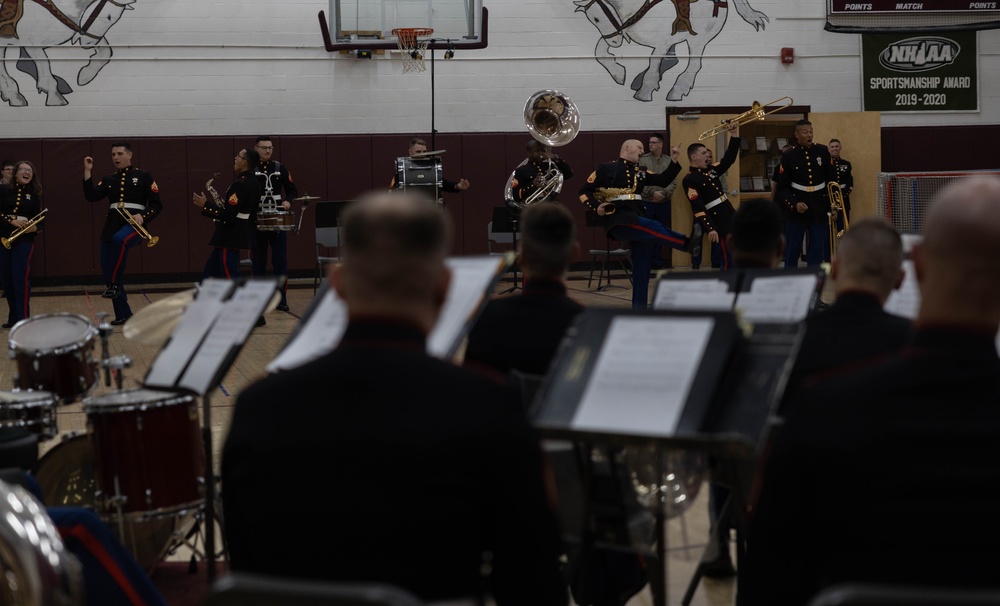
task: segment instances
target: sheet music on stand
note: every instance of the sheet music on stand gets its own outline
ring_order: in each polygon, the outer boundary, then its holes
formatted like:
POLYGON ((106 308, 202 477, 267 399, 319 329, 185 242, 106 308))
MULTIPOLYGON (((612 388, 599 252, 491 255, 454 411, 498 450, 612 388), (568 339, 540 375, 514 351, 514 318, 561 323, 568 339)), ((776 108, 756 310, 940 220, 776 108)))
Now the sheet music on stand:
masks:
POLYGON ((173 391, 182 391, 203 396, 220 383, 222 378, 235 359, 257 321, 278 291, 278 279, 254 279, 239 283, 230 280, 208 279, 202 282, 195 300, 187 307, 167 343, 151 364, 143 383, 145 387, 173 391))
POLYGON ((743 320, 756 323, 782 323, 802 321, 815 306, 825 282, 825 272, 811 268, 782 269, 749 268, 715 273, 701 272, 665 274, 657 283, 653 301, 653 309, 693 310, 708 311, 737 310, 743 320))
MULTIPOLYGON (((452 279, 444 305, 436 323, 427 340, 428 353, 445 360, 455 355, 466 333, 484 306, 499 277, 513 261, 513 254, 502 256, 452 257, 445 262, 452 271, 452 279)), ((317 294, 299 325, 274 360, 268 365, 267 370, 272 373, 297 367, 332 351, 340 341, 347 326, 346 306, 331 288, 324 288, 317 294)))

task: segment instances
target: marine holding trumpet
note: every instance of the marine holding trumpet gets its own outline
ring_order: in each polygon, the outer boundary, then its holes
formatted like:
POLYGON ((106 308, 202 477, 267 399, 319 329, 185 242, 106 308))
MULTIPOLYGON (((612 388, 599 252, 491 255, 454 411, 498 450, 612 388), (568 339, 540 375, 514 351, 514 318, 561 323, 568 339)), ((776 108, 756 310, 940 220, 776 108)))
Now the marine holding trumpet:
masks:
POLYGON ((116 142, 111 145, 112 159, 116 172, 101 179, 95 185, 92 180, 93 158, 89 156, 84 158, 84 195, 88 202, 97 202, 107 197, 110 203, 100 237, 100 264, 107 289, 101 296, 112 300, 115 316, 112 325, 123 325, 132 314, 123 283, 128 251, 145 240, 150 247, 157 242, 143 226, 148 224, 162 212, 162 205, 157 184, 150 173, 132 166, 132 148, 127 142, 116 142))
POLYGON ((532 139, 527 144, 526 148, 528 155, 526 161, 519 166, 514 172, 511 190, 514 200, 521 205, 532 203, 536 201, 556 201, 561 183, 560 174, 563 180, 569 178, 573 175, 571 167, 563 160, 552 153, 551 147, 537 140, 532 139))
POLYGON ((34 237, 43 218, 41 204, 42 185, 36 178, 34 167, 28 160, 15 163, 13 180, 10 186, 0 184, 0 232, 4 245, 0 249, 0 283, 9 308, 7 321, 2 324, 2 328, 10 328, 17 322, 30 316, 30 260, 34 245, 34 237))
POLYGON ((700 228, 696 222, 696 236, 691 238, 669 229, 662 224, 646 217, 642 202, 641 192, 646 185, 668 186, 680 172, 680 166, 677 162, 680 152, 676 147, 671 147, 671 163, 662 173, 653 173, 637 163, 644 150, 642 142, 634 139, 623 142, 618 160, 600 164, 579 191, 580 200, 600 217, 609 237, 630 243, 634 273, 632 304, 633 309, 646 309, 648 302, 648 286, 651 263, 649 247, 644 244, 650 241, 659 241, 676 249, 690 252, 693 246, 700 246, 700 228))

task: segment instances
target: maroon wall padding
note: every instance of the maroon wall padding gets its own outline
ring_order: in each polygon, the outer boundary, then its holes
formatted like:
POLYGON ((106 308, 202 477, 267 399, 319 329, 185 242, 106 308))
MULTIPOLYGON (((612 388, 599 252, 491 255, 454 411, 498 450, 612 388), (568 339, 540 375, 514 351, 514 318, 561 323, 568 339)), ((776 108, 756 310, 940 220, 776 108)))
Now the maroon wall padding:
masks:
MULTIPOLYGON (((164 212, 148 229, 161 240, 154 248, 136 247, 129 256, 128 275, 171 276, 201 275, 214 225, 192 204, 192 192, 205 192, 205 182, 217 171, 216 188, 222 196, 233 178, 232 163, 238 150, 254 145, 255 135, 240 136, 131 138, 133 164, 154 174, 164 205, 164 212)), ((32 257, 32 277, 100 282, 98 236, 109 202, 88 204, 82 196, 83 157, 93 156, 95 180, 114 172, 109 148, 116 138, 74 139, 12 139, 0 141, 0 158, 33 161, 43 186, 43 204, 50 209, 32 257)), ((410 138, 420 136, 430 144, 431 135, 273 135, 276 159, 286 164, 301 195, 319 196, 320 201, 354 199, 367 191, 387 189, 394 175, 395 159, 406 154, 410 138)), ((470 255, 487 253, 486 227, 496 206, 502 206, 508 176, 525 157, 529 133, 502 133, 438 134, 435 147, 447 150, 443 156, 444 176, 450 180, 469 179, 472 188, 461 194, 444 194, 446 210, 455 223, 454 255, 470 255)), ((914 171, 996 169, 1000 164, 993 134, 1000 125, 882 128, 882 166, 884 171, 914 171)), ((554 150, 572 166, 575 175, 565 182, 560 200, 576 217, 582 250, 604 247, 603 230, 585 227, 584 210, 577 193, 597 164, 617 158, 622 141, 634 137, 647 144, 648 132, 583 132, 570 144, 554 150)), ((290 270, 302 273, 315 268, 314 204, 306 208, 300 234, 288 233, 290 270)), ((293 208, 296 224, 303 208, 297 203, 293 208)))

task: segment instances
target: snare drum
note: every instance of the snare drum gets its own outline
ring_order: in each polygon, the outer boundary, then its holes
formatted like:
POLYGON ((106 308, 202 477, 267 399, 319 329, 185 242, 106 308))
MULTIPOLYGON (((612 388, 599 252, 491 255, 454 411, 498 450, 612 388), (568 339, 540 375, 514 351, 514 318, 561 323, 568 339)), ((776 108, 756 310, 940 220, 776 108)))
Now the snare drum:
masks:
POLYGON ((438 156, 415 158, 405 156, 396 158, 396 188, 406 191, 422 191, 436 201, 441 197, 443 182, 442 159, 438 156))
POLYGON ((123 513, 142 513, 143 518, 152 518, 198 507, 203 496, 205 458, 200 438, 198 413, 194 398, 187 396, 141 389, 109 393, 84 400, 84 409, 96 463, 97 481, 101 494, 97 504, 106 514, 115 514, 120 508, 123 513))
POLYGON ((18 323, 11 329, 9 340, 10 356, 16 360, 18 373, 14 381, 17 388, 52 392, 65 401, 72 401, 88 392, 96 384, 98 377, 98 364, 93 355, 94 341, 97 331, 85 317, 66 313, 33 316, 18 323))
POLYGON ((17 428, 24 429, 38 435, 42 439, 48 439, 54 437, 58 432, 54 410, 59 401, 54 394, 42 391, 0 391, 0 428, 17 428))
POLYGON ((293 213, 289 211, 275 211, 271 212, 260 212, 257 216, 258 221, 257 226, 257 231, 293 231, 295 227, 293 213))

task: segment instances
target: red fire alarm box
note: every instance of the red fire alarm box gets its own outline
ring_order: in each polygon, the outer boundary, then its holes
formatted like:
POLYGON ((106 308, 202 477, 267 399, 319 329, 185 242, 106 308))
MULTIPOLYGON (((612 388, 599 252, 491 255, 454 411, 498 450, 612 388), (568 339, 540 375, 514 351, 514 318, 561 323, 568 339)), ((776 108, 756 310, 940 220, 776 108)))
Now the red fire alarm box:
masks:
POLYGON ((781 60, 783 64, 790 64, 794 63, 794 48, 781 48, 781 60))

